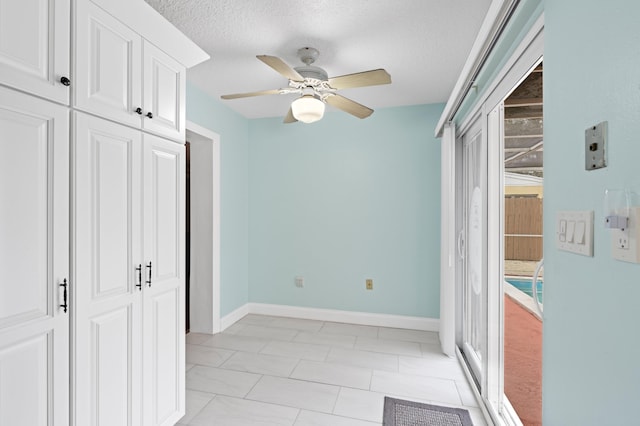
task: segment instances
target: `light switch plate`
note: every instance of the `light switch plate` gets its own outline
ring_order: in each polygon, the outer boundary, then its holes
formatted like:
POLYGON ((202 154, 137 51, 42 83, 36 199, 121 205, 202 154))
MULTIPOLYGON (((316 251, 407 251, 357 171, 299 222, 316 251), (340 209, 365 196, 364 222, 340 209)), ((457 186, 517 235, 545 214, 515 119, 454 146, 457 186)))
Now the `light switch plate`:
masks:
POLYGON ((593 219, 594 215, 593 211, 561 211, 557 213, 556 230, 556 244, 559 250, 566 251, 586 256, 593 257, 593 219))
POLYGON ((606 156, 607 144, 608 122, 605 121, 590 127, 585 130, 585 170, 596 170, 607 166, 607 158, 606 156))

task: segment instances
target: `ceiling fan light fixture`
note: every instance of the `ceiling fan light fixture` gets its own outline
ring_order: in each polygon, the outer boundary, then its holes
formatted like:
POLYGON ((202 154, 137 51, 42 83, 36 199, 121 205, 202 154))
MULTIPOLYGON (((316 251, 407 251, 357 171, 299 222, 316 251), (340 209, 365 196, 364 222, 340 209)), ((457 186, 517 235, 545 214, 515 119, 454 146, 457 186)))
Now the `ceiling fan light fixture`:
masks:
POLYGON ((325 106, 324 102, 314 95, 306 94, 292 102, 291 107, 293 116, 299 121, 306 123, 312 123, 322 119, 325 110, 325 106))

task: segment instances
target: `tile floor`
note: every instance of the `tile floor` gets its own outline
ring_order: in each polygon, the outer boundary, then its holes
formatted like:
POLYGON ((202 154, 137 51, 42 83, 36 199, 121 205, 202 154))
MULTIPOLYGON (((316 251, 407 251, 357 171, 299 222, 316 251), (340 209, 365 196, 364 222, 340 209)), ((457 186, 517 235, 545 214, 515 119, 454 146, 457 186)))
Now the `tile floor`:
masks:
POLYGON ((192 333, 187 335, 186 414, 178 425, 203 426, 284 425, 307 426, 366 426, 381 425, 384 395, 418 401, 468 409, 476 426, 487 425, 457 360, 441 355, 437 333, 257 315, 248 315, 221 333, 214 335, 192 333))

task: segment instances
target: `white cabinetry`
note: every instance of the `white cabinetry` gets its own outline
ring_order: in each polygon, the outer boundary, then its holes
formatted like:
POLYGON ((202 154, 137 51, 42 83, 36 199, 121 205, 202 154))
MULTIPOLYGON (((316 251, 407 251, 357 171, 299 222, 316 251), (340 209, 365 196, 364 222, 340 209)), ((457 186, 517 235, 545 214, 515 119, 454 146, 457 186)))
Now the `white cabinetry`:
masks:
POLYGON ((186 117, 185 111, 186 71, 184 67, 146 40, 143 44, 143 110, 153 114, 150 120, 146 114, 142 123, 144 129, 165 137, 184 142, 186 129, 185 125, 186 117))
POLYGON ((167 426, 175 424, 185 412, 184 352, 185 160, 185 65, 192 66, 209 57, 142 0, 106 0, 99 2, 107 11, 88 0, 0 0, 0 278, 0 426, 167 426))
POLYGON ((67 288, 62 285, 69 282, 69 188, 68 169, 69 124, 67 108, 7 89, 0 87, 0 274, 2 278, 0 282, 0 426, 30 425, 37 426, 62 426, 68 424, 69 388, 69 314, 64 306, 67 288))
POLYGON ((82 1, 77 6, 76 30, 77 34, 75 64, 75 106, 79 109, 164 136, 179 141, 185 141, 185 96, 186 68, 173 59, 118 20, 92 2, 82 1))
POLYGON ((89 1, 79 1, 76 9, 76 23, 74 89, 74 106, 79 109, 136 127, 140 127, 141 116, 135 112, 138 107, 142 108, 141 89, 142 73, 141 59, 142 55, 142 40, 138 34, 89 1))
POLYGON ((81 113, 75 113, 74 155, 75 197, 75 276, 77 281, 75 327, 75 425, 173 425, 184 413, 184 197, 185 161, 184 146, 152 135, 81 113))
POLYGON ((0 84, 19 89, 64 104, 69 104, 69 88, 60 80, 69 78, 70 24, 70 0, 0 0, 0 84))
POLYGON ((143 185, 144 255, 147 280, 143 293, 143 355, 144 359, 143 372, 144 426, 167 426, 175 424, 185 412, 185 297, 184 290, 185 268, 185 147, 145 133, 143 149, 144 166, 143 171, 143 185))
POLYGON ((74 219, 74 282, 78 283, 74 290, 74 328, 75 332, 74 353, 75 425, 139 425, 141 416, 142 308, 140 278, 143 271, 135 268, 142 264, 142 197, 141 184, 142 170, 141 151, 142 136, 139 131, 80 113, 74 113, 73 159, 75 204, 74 219))

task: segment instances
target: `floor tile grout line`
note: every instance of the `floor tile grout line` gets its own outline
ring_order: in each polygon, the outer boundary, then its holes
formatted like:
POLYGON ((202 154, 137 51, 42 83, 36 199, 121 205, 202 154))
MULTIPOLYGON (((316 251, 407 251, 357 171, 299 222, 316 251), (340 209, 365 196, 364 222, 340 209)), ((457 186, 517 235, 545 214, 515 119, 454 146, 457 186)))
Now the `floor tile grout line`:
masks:
POLYGON ((302 412, 302 409, 298 408, 298 412, 295 419, 294 420, 292 424, 292 426, 294 426, 297 422, 302 412))
POLYGON ((300 364, 300 363, 302 360, 303 359, 299 359, 292 371, 290 372, 288 378, 292 378, 291 377, 294 373, 300 364))
POLYGON ((257 380, 256 381, 249 390, 241 399, 252 400, 247 398, 247 397, 254 389, 260 381, 262 381, 265 376, 263 373, 260 378, 257 380))
POLYGON ((201 409, 197 411, 189 421, 187 424, 191 424, 192 420, 196 418, 200 413, 204 411, 205 408, 215 400, 218 395, 217 394, 213 394, 213 396, 210 401, 205 404, 201 409))
MULTIPOLYGON (((324 411, 311 410, 307 408, 298 407, 293 405, 289 405, 277 403, 270 402, 257 399, 248 398, 249 395, 251 391, 242 399, 249 401, 279 406, 284 407, 293 408, 301 411, 304 410, 308 411, 312 411, 325 414, 331 414, 333 413, 322 412, 324 411)), ((301 382, 305 382, 301 380, 284 378, 280 377, 280 378, 284 379, 300 381, 301 382)), ((338 387, 339 389, 339 386, 329 385, 330 386, 338 387)))

